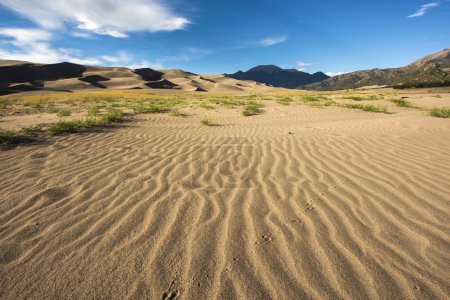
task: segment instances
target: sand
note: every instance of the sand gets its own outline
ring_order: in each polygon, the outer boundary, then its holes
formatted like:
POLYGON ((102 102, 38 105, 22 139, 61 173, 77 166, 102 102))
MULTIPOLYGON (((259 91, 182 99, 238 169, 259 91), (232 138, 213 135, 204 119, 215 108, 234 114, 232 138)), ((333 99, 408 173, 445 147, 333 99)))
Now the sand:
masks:
POLYGON ((0 153, 0 299, 174 299, 415 299, 448 299, 450 295, 450 120, 425 116, 423 112, 399 108, 396 114, 377 114, 334 107, 318 108, 269 104, 262 115, 244 118, 238 109, 220 108, 210 112, 196 107, 184 110, 188 116, 183 118, 162 114, 137 116, 135 121, 115 128, 55 137, 37 145, 24 145, 0 153), (217 126, 202 126, 199 121, 207 115, 217 126))

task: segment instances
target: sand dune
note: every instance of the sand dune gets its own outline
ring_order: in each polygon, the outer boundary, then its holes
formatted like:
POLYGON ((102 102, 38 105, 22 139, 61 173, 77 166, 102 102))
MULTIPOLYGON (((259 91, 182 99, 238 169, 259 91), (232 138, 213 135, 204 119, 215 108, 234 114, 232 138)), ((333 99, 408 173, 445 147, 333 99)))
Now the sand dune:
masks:
POLYGON ((120 90, 135 89, 178 90, 186 92, 204 91, 221 92, 263 92, 269 90, 276 90, 265 85, 226 78, 222 75, 204 76, 176 69, 172 69, 156 71, 149 68, 144 68, 135 70, 123 67, 106 67, 86 66, 70 63, 46 64, 37 64, 19 61, 0 60, 0 96, 22 92, 76 91, 80 90, 113 89, 120 90))
POLYGON ((450 295, 450 201, 450 124, 448 120, 426 117, 420 112, 407 110, 392 115, 376 114, 339 108, 320 109, 301 106, 268 105, 262 115, 244 118, 237 109, 219 109, 207 112, 199 108, 186 109, 187 118, 176 118, 165 115, 144 115, 120 128, 53 138, 48 144, 25 146, 0 153, 0 292, 3 299, 35 298, 170 299, 278 299, 448 299, 450 295), (201 126, 198 121, 206 115, 219 126, 201 126))

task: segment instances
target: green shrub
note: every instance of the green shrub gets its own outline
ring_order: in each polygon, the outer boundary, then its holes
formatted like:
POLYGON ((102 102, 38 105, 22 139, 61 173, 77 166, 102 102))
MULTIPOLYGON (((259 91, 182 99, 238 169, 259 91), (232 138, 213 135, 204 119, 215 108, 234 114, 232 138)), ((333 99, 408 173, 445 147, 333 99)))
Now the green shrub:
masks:
POLYGON ((363 101, 365 98, 361 96, 344 96, 343 99, 346 99, 356 101, 363 101))
POLYGON ((203 125, 207 126, 211 126, 212 124, 211 120, 207 119, 209 118, 205 118, 203 119, 199 122, 203 125))
POLYGON ((449 118, 450 116, 450 108, 438 108, 436 107, 429 110, 429 114, 434 117, 443 118, 449 118))
POLYGON ((339 105, 339 106, 352 109, 359 109, 365 111, 379 113, 389 113, 386 107, 382 106, 377 106, 369 104, 364 104, 366 105, 360 104, 354 104, 346 103, 348 104, 343 104, 339 105))
POLYGON ((324 100, 325 100, 329 99, 325 96, 319 95, 315 95, 307 94, 305 95, 301 95, 300 97, 303 102, 312 102, 324 100))
POLYGON ((250 101, 246 103, 242 112, 243 115, 246 116, 251 116, 255 115, 260 114, 262 110, 261 109, 262 105, 261 104, 254 101, 250 101))
POLYGON ((35 135, 40 132, 42 132, 41 128, 37 126, 30 126, 32 127, 27 127, 23 128, 20 130, 8 130, 0 129, 0 145, 3 146, 9 146, 13 144, 16 144, 29 138, 35 135))
POLYGON ((100 111, 100 106, 92 106, 88 108, 87 113, 90 116, 98 116, 98 115, 100 111))
POLYGON ((294 100, 290 97, 284 97, 282 98, 278 98, 277 101, 279 104, 287 106, 291 104, 293 101, 294 100))
POLYGON ((393 100, 389 100, 397 105, 397 106, 402 107, 413 107, 413 105, 409 101, 402 99, 391 99, 393 100))
POLYGON ((61 109, 57 112, 57 116, 62 117, 70 116, 72 113, 73 112, 69 109, 61 109))

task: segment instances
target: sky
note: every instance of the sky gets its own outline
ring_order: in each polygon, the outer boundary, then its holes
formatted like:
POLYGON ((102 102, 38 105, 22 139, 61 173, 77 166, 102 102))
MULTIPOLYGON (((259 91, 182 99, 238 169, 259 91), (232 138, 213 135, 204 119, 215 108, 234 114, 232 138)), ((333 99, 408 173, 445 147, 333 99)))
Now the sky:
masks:
POLYGON ((210 74, 233 73, 239 70, 244 71, 261 64, 273 64, 285 68, 293 68, 311 73, 321 71, 331 75, 359 70, 375 68, 400 67, 424 56, 450 47, 450 0, 423 1, 409 0, 381 0, 377 1, 335 0, 308 1, 296 0, 125 0, 0 0, 0 59, 24 60, 39 63, 53 63, 65 61, 89 65, 120 66, 135 68, 148 67, 158 69, 176 68, 197 73, 210 74))

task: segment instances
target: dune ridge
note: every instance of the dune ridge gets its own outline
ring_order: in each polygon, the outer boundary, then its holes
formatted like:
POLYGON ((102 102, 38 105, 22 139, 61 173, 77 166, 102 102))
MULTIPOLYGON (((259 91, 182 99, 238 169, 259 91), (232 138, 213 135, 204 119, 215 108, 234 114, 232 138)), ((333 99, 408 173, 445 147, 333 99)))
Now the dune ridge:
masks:
POLYGON ((305 107, 267 106, 263 115, 245 118, 236 110, 218 109, 207 114, 218 126, 207 127, 198 123, 205 113, 192 108, 187 118, 176 118, 165 115, 143 115, 120 128, 53 138, 50 144, 20 147, 12 151, 0 152, 2 167, 0 171, 0 278, 1 296, 5 298, 51 298, 206 299, 318 299, 447 299, 450 295, 450 226, 449 222, 450 154, 450 126, 447 120, 419 117, 417 112, 405 112, 393 115, 374 114, 339 108, 320 109, 305 107))

